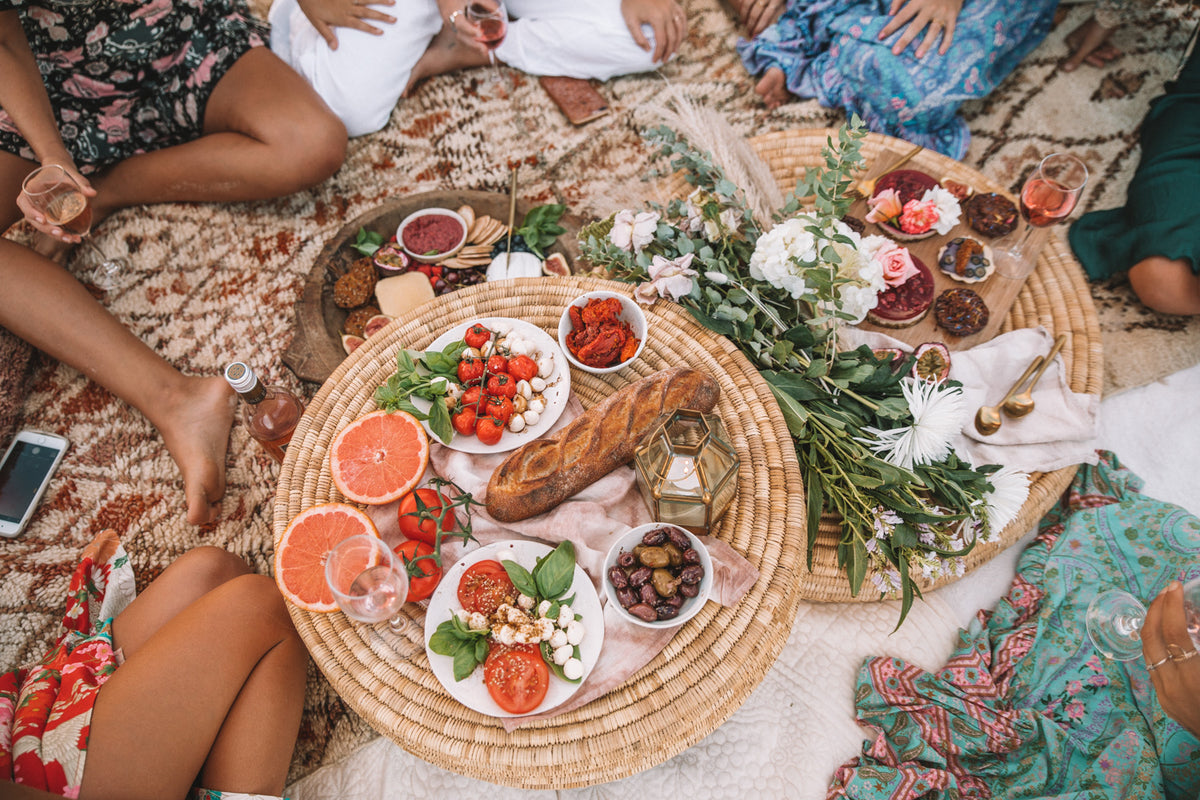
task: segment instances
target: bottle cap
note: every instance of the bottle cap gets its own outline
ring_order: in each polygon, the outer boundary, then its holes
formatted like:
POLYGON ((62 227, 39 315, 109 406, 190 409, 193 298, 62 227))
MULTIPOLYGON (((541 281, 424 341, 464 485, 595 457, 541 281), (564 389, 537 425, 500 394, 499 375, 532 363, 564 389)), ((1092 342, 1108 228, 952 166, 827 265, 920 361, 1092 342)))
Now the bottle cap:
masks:
POLYGON ((246 393, 253 389, 257 381, 255 374, 248 365, 242 362, 235 362, 227 366, 224 376, 231 387, 236 391, 240 393, 246 393))

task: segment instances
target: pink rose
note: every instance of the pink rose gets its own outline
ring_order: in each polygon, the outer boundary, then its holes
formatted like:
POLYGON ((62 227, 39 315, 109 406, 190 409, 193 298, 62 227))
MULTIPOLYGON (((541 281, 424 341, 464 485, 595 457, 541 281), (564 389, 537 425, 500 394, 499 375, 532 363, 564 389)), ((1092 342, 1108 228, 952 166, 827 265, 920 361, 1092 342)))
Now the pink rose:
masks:
POLYGON ((903 207, 900 197, 895 189, 885 189, 869 199, 870 210, 865 220, 872 223, 887 222, 894 219, 901 214, 903 207))
POLYGON ((890 286, 899 286, 918 273, 907 248, 895 243, 891 243, 878 249, 873 256, 874 260, 882 267, 884 280, 890 286))
POLYGON ((929 200, 921 201, 911 200, 904 205, 900 220, 900 229, 906 233, 913 234, 920 234, 929 231, 939 218, 936 202, 929 200))

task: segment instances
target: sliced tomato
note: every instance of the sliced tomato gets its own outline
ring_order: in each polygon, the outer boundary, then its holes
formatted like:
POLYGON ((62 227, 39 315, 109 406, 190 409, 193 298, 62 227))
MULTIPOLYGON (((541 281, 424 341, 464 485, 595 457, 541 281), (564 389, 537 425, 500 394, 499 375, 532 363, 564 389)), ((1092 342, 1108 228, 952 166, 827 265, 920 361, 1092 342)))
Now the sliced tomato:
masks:
POLYGON ((437 520, 441 518, 441 531, 450 531, 454 529, 456 522, 454 510, 446 510, 452 504, 449 498, 430 488, 418 488, 404 495, 401 500, 398 512, 398 519, 401 533, 408 539, 422 542, 432 547, 436 546, 437 520))
POLYGON ((539 652, 534 648, 494 646, 484 663, 484 681, 493 700, 505 711, 515 714, 527 714, 536 709, 545 699, 549 683, 549 670, 539 652))
POLYGON ((418 602, 431 596, 441 579, 442 571, 432 556, 434 552, 432 547, 420 541, 408 540, 396 546, 395 551, 401 558, 409 572, 409 590, 405 602, 418 602))
POLYGON ((517 593, 502 564, 494 560, 485 560, 476 563, 467 569, 460 580, 457 592, 459 603, 466 611, 491 615, 499 605, 515 597, 517 593))

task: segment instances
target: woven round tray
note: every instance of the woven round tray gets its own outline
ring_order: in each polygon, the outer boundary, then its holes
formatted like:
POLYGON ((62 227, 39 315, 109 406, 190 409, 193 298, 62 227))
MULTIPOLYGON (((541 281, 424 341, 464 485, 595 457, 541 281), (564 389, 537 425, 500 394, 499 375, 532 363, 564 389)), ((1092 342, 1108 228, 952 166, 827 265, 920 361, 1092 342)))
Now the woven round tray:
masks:
MULTIPOLYGON (((1053 235, 1040 255, 1035 269, 1015 298, 997 333, 1041 324, 1053 334, 1066 333, 1069 337, 1062 351, 1071 390, 1100 396, 1103 377, 1103 354, 1097 315, 1081 268, 1059 238, 1053 235)), ((770 133, 749 139, 752 146, 769 166, 779 188, 785 195, 793 190, 807 168, 824 162, 821 151, 830 136, 836 141, 835 129, 812 129, 770 133)), ((801 597, 806 600, 832 602, 879 600, 878 594, 865 588, 858 597, 851 597, 845 573, 838 567, 836 549, 841 536, 840 517, 826 515, 822 520, 811 569, 799 577, 801 597)), ((1077 469, 1073 466, 1048 473, 1033 474, 1029 496, 1017 517, 1005 529, 997 542, 977 545, 964 561, 967 573, 1011 545, 1040 520, 1070 483, 1077 469)), ((934 151, 924 150, 909 165, 939 179, 949 178, 973 187, 976 191, 1005 193, 1005 189, 978 172, 934 151)), ((871 132, 862 142, 861 152, 869 165, 911 149, 911 143, 871 132)), ((667 179, 664 189, 667 196, 683 197, 692 190, 680 173, 667 179)), ((949 575, 937 581, 921 583, 923 591, 933 589, 959 579, 949 575)))
MULTIPOLYGON (((659 302, 648 312, 649 332, 643 353, 635 364, 617 374, 598 376, 572 370, 572 388, 587 408, 618 388, 668 366, 687 365, 713 374, 723 390, 717 410, 742 461, 737 498, 715 533, 759 569, 759 578, 740 603, 729 609, 710 601, 698 616, 683 625, 662 653, 618 688, 577 710, 506 733, 499 720, 472 711, 451 698, 431 672, 422 647, 410 662, 373 652, 371 635, 340 613, 314 614, 291 607, 292 617, 315 661, 338 693, 371 725, 410 752, 435 765, 494 783, 529 788, 564 788, 617 780, 661 763, 704 738, 728 718, 762 680, 787 640, 799 603, 803 581, 805 511, 799 471, 784 420, 764 381, 730 342, 703 329, 679 306, 659 302)), ((327 449, 340 428, 373 408, 372 393, 394 370, 397 349, 425 349, 444 329, 488 315, 525 319, 554 335, 563 307, 582 292, 600 288, 631 294, 632 286, 589 277, 512 280, 463 289, 427 305, 371 338, 335 370, 309 406, 293 438, 278 483, 273 522, 276 543, 292 517, 312 504, 343 499, 331 483, 327 449)), ((404 611, 423 624, 420 608, 409 603, 404 611)))

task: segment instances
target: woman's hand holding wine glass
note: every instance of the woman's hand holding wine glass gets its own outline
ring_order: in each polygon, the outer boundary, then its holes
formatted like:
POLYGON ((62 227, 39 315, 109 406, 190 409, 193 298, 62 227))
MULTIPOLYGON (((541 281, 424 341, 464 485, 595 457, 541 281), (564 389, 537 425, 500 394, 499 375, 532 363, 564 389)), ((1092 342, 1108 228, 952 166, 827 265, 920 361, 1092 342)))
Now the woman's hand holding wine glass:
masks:
POLYGON ((474 31, 475 40, 486 48, 491 69, 490 89, 480 92, 485 96, 503 96, 504 90, 502 84, 503 80, 495 60, 495 50, 505 38, 508 22, 507 10, 502 0, 473 0, 465 7, 463 15, 474 31))
POLYGON ((1194 579, 1184 586, 1175 581, 1150 604, 1142 630, 1143 653, 1160 703, 1166 713, 1194 735, 1200 737, 1200 659, 1196 656, 1200 641, 1200 579, 1194 579))

